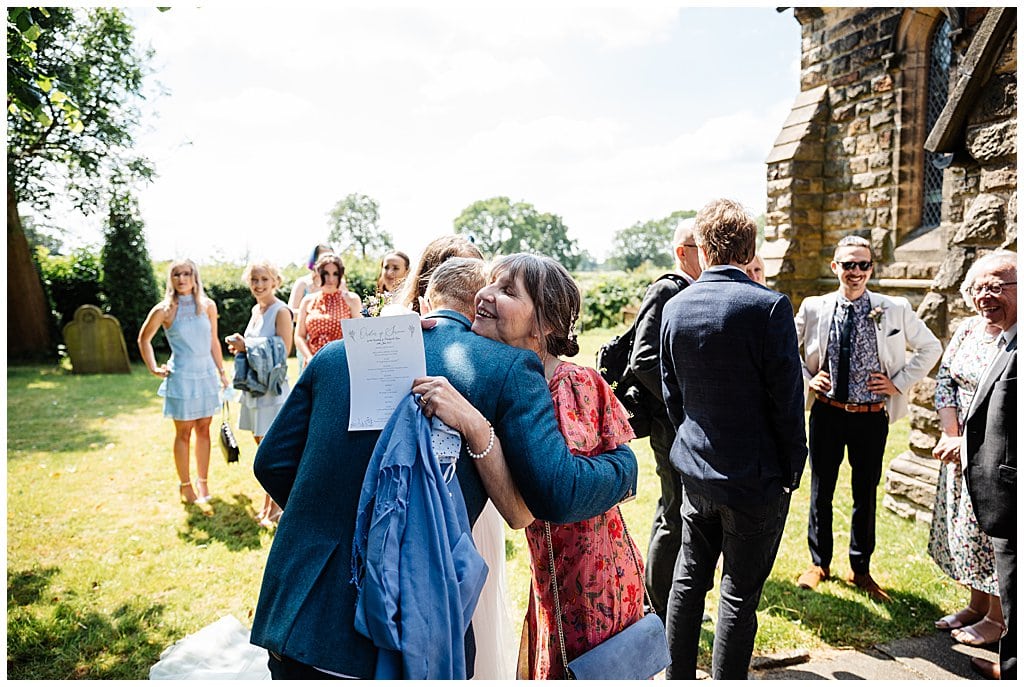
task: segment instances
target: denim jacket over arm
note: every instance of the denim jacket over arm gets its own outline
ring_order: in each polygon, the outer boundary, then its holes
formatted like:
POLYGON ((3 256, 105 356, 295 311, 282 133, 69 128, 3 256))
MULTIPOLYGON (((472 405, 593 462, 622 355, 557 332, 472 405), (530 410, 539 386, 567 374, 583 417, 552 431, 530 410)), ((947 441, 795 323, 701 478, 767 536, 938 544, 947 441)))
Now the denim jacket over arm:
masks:
POLYGON ((282 390, 282 385, 287 376, 287 354, 283 339, 277 335, 270 337, 246 337, 246 349, 244 353, 236 354, 233 387, 261 397, 266 394, 279 395, 282 390))
POLYGON ((462 492, 455 475, 447 485, 431 448, 430 424, 410 393, 402 400, 379 439, 364 478, 358 506, 352 553, 353 582, 357 587, 355 629, 379 647, 375 679, 468 679, 464 639, 487 574, 487 567, 474 545, 462 492))

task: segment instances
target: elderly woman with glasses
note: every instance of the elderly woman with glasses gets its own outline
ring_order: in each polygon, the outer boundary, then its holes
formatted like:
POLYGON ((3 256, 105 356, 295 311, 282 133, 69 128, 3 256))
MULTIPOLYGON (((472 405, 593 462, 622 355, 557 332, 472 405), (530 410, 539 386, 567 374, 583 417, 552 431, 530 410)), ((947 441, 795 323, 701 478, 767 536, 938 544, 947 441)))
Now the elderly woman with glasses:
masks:
POLYGON ((937 620, 935 624, 938 629, 949 630, 956 641, 973 646, 986 645, 998 640, 1005 631, 992 542, 979 526, 961 467, 961 430, 975 391, 988 365, 997 352, 997 342, 1002 329, 1000 322, 1007 317, 1006 297, 1016 282, 995 281, 980 283, 982 277, 1002 266, 1015 269, 1016 255, 1008 251, 996 251, 977 260, 968 271, 960 290, 967 306, 978 314, 963 321, 953 335, 945 351, 936 379, 935 403, 943 433, 932 454, 941 463, 928 547, 929 553, 943 572, 970 589, 970 599, 966 608, 937 620))
POLYGON ((321 256, 316 262, 315 269, 320 278, 321 290, 305 297, 300 303, 294 339, 295 346, 302 357, 304 367, 316 352, 328 343, 342 338, 341 320, 361 317, 362 304, 358 295, 347 290, 344 278, 345 268, 340 256, 328 253, 321 256))

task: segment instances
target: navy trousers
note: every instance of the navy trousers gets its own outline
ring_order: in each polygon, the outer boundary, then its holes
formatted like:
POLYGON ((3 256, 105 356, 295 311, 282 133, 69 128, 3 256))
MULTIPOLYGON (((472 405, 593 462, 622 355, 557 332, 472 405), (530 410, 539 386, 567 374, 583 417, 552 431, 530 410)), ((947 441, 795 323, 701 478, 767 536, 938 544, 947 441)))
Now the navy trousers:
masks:
POLYGON ((776 558, 790 504, 790 494, 781 494, 764 502, 754 502, 731 506, 717 503, 699 494, 688 493, 684 485, 681 513, 681 543, 667 609, 667 633, 672 661, 666 673, 666 679, 694 680, 696 674, 698 648, 706 592, 711 588, 719 555, 723 560, 718 621, 715 630, 711 677, 718 679, 746 679, 757 629, 756 611, 764 585, 776 558))
POLYGON ((833 515, 832 502, 845 450, 851 467, 851 484, 853 500, 849 554, 851 568, 856 573, 870 572, 870 560, 875 548, 875 528, 877 489, 882 473, 882 464, 888 432, 888 416, 884 410, 872 413, 853 413, 816 401, 811 408, 809 423, 809 462, 811 469, 811 499, 808 526, 808 543, 813 563, 824 568, 830 568, 833 555, 833 515))

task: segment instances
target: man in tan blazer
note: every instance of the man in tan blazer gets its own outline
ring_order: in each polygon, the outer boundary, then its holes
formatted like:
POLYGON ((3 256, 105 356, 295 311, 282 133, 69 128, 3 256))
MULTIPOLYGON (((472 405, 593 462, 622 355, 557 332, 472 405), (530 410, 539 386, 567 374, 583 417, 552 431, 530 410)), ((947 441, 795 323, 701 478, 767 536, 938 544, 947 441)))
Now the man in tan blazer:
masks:
POLYGON ((846 578, 880 602, 891 600, 870 575, 870 560, 875 547, 876 496, 889 425, 908 413, 906 394, 914 383, 925 377, 941 356, 942 345, 916 314, 906 298, 879 295, 866 290, 873 266, 869 241, 859 236, 847 236, 839 242, 830 265, 840 284, 836 292, 803 300, 796 317, 797 337, 802 350, 804 378, 808 385, 809 429, 809 461, 811 469, 811 500, 808 529, 808 542, 813 565, 797 581, 802 588, 814 589, 821 580, 829 578, 833 551, 832 500, 845 450, 849 454, 853 501, 849 555, 852 572, 846 578))

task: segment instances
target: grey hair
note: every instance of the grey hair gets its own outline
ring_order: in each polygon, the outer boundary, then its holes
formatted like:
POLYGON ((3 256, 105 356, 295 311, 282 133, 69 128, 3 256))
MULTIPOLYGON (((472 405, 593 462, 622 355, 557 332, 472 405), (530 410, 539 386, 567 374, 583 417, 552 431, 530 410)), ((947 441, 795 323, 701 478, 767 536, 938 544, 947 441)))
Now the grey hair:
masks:
POLYGON ((1017 253, 1007 250, 996 250, 977 259, 968 270, 960 288, 960 292, 965 302, 971 310, 977 312, 970 290, 978 276, 984 271, 1003 271, 1012 269, 1016 273, 1017 263, 1017 253))

